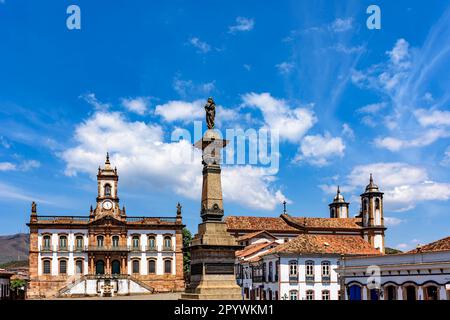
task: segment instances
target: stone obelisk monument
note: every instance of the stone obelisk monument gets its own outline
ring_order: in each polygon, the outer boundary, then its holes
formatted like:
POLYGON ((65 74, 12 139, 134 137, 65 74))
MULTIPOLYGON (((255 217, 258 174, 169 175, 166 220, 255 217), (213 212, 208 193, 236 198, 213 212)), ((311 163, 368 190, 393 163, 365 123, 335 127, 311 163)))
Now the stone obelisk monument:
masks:
POLYGON ((210 97, 205 107, 208 129, 203 136, 204 137, 193 145, 202 150, 203 176, 201 207, 201 214, 202 222, 198 226, 198 232, 194 237, 189 247, 185 249, 191 253, 191 268, 190 282, 181 298, 184 299, 237 300, 242 300, 241 289, 237 284, 234 269, 235 251, 242 248, 228 232, 226 224, 223 220, 224 211, 223 206, 221 182, 220 151, 226 146, 227 141, 222 139, 219 133, 214 130, 215 110, 215 103, 210 97))

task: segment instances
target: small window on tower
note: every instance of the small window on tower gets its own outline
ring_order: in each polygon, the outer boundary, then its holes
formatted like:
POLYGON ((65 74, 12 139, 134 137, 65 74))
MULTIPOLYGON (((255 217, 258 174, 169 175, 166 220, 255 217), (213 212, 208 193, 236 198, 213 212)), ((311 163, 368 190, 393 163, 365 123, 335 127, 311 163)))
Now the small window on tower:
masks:
POLYGON ((381 199, 377 198, 375 200, 375 209, 378 210, 380 209, 380 200, 381 199))
POLYGON ((104 188, 104 192, 105 196, 111 196, 111 186, 108 184, 106 184, 104 188))

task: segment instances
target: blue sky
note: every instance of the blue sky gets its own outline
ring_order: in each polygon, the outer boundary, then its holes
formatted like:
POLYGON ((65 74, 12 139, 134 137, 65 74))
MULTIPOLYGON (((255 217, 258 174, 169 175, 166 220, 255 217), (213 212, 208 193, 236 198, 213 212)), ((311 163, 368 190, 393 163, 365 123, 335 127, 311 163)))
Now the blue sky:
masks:
POLYGON ((122 1, 22 1, 2 0, 0 9, 0 234, 26 232, 31 200, 37 201, 39 214, 86 215, 96 196, 95 173, 107 150, 119 171, 121 203, 126 205, 128 215, 175 215, 177 200, 182 203, 185 223, 194 232, 199 221, 201 166, 198 160, 189 164, 173 162, 174 152, 188 152, 189 143, 170 141, 175 129, 193 130, 193 120, 203 120, 202 106, 208 96, 213 95, 218 106, 218 128, 261 128, 278 129, 280 137, 280 164, 276 174, 259 165, 223 166, 225 213, 229 215, 277 216, 281 213, 283 200, 288 199, 288 211, 291 215, 328 217, 328 206, 339 183, 353 215, 359 211, 359 197, 371 172, 385 194, 386 242, 388 246, 408 249, 449 235, 450 161, 450 76, 450 1, 376 1, 381 9, 381 30, 368 30, 366 25, 368 1, 288 1, 263 3, 259 1, 127 1, 126 7, 122 1), (81 8, 81 30, 68 30, 66 8, 75 3, 81 8))

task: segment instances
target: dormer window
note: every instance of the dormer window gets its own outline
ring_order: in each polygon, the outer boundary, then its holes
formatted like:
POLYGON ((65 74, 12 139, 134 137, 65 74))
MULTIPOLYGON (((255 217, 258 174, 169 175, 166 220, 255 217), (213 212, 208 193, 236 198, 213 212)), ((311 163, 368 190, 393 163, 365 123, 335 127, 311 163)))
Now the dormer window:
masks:
POLYGON ((104 195, 107 196, 111 196, 111 186, 110 184, 106 184, 104 187, 104 195))

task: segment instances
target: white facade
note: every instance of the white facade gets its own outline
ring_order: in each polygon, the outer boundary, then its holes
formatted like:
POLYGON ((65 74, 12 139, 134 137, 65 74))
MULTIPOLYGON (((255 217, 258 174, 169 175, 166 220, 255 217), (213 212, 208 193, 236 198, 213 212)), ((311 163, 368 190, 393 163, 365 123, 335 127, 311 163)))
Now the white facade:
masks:
MULTIPOLYGON (((67 268, 64 275, 74 277, 79 275, 76 271, 76 261, 81 259, 83 266, 82 275, 87 275, 89 268, 89 262, 87 250, 87 245, 89 241, 87 230, 67 229, 60 229, 50 230, 46 229, 38 234, 38 276, 45 275, 44 270, 44 260, 50 260, 51 266, 49 275, 55 276, 60 275, 60 267, 59 262, 62 258, 67 261, 67 268), (67 248, 61 248, 60 246, 60 236, 67 236, 67 248), (81 249, 76 247, 76 236, 83 236, 83 246, 81 249), (44 245, 44 236, 50 236, 50 247, 46 248, 44 245)), ((127 269, 127 274, 132 275, 132 260, 139 260, 140 264, 139 271, 139 275, 148 275, 148 260, 156 260, 156 269, 154 274, 159 275, 164 275, 164 260, 170 259, 172 264, 171 273, 176 275, 176 240, 175 231, 161 230, 129 230, 127 236, 127 247, 132 251, 128 254, 127 269), (149 234, 155 236, 155 250, 148 250, 148 238, 149 234), (135 235, 139 235, 139 248, 131 250, 133 244, 132 240, 135 235), (165 237, 170 237, 170 247, 166 248, 164 242, 165 237)))
POLYGON ((265 276, 263 275, 262 289, 266 291, 265 296, 285 300, 338 300, 340 287, 338 280, 338 276, 335 270, 338 263, 338 256, 319 256, 315 255, 307 256, 304 255, 290 256, 267 255, 262 258, 262 263, 265 264, 265 276), (273 271, 269 272, 270 261, 272 264, 273 271), (272 290, 272 296, 268 293, 272 290), (275 269, 278 264, 278 270, 275 269))
POLYGON ((350 300, 450 300, 450 251, 438 251, 436 252, 412 253, 375 256, 344 258, 340 263, 341 267, 337 270, 344 279, 345 291, 345 299, 350 300))

